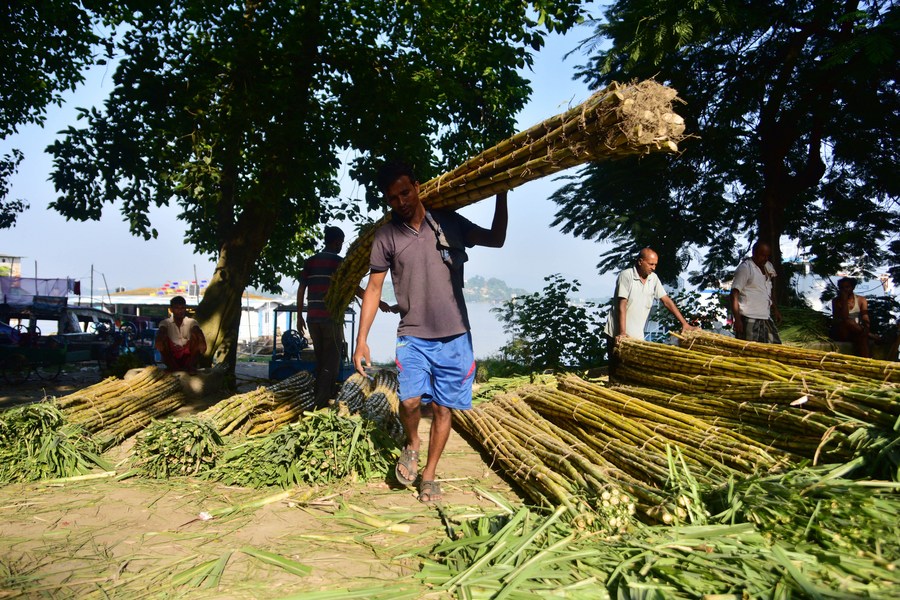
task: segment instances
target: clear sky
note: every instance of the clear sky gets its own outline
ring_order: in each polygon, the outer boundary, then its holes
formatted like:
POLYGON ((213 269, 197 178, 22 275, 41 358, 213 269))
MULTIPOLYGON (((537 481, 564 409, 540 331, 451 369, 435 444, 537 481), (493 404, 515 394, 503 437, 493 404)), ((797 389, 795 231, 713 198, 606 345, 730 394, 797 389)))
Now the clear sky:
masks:
MULTIPOLYGON (((117 206, 106 206, 101 221, 69 222, 48 206, 56 195, 48 179, 53 163, 44 150, 57 136, 57 132, 70 125, 77 125, 75 107, 99 106, 113 89, 112 72, 103 67, 91 70, 86 83, 73 93, 66 94, 64 106, 50 108, 45 127, 29 126, 0 143, 0 155, 18 147, 27 155, 11 184, 10 198, 25 198, 32 206, 20 216, 14 229, 0 230, 0 254, 21 256, 23 276, 44 278, 67 277, 82 280, 82 294, 104 295, 118 288, 158 287, 171 280, 194 279, 195 268, 199 279, 210 279, 215 263, 194 253, 184 242, 184 224, 177 219, 178 205, 151 211, 151 220, 160 235, 150 242, 130 235, 117 206)), ((550 227, 557 206, 547 199, 560 184, 552 178, 545 178, 517 188, 510 193, 510 217, 507 241, 503 249, 472 249, 466 275, 503 279, 509 286, 538 292, 544 286, 544 277, 555 272, 580 282, 583 297, 609 297, 614 283, 614 274, 598 275, 595 266, 603 246, 574 238, 550 227)), ((536 55, 533 72, 527 74, 534 90, 530 103, 517 118, 522 130, 583 101, 591 94, 584 83, 572 80, 572 72, 585 58, 579 54, 563 57, 592 32, 585 26, 563 36, 552 36, 544 50, 536 55)), ((460 212, 478 224, 489 226, 493 214, 492 199, 464 208, 460 212)), ((294 282, 285 282, 285 292, 292 295, 297 290, 294 282)), ((350 193, 362 199, 363 191, 357 187, 350 193)))

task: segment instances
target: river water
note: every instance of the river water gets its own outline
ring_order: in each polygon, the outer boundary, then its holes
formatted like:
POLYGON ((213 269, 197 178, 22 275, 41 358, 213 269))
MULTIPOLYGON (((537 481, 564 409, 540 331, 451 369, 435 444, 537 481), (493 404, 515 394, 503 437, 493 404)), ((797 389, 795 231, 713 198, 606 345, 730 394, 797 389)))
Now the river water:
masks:
MULTIPOLYGON (((494 305, 484 302, 469 302, 467 306, 472 333, 474 351, 476 359, 486 358, 498 353, 500 347, 508 343, 509 339, 504 326, 490 310, 494 305)), ((389 363, 394 361, 395 351, 396 332, 400 315, 378 312, 374 321, 368 337, 368 342, 373 362, 378 363, 389 363)), ((345 334, 349 342, 350 334, 349 329, 345 334)))

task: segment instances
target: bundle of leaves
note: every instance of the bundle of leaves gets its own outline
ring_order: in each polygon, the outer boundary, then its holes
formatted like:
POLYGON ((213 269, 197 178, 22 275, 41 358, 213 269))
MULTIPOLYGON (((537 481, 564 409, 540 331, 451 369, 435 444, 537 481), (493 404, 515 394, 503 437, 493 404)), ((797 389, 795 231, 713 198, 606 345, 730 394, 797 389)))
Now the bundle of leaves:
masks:
POLYGON ((224 448, 223 441, 214 424, 209 420, 194 417, 185 419, 173 419, 165 421, 156 421, 146 428, 138 437, 133 450, 133 468, 136 473, 148 477, 160 479, 176 476, 194 476, 214 467, 224 448))
POLYGON ((783 320, 779 327, 779 335, 785 344, 801 344, 828 340, 829 316, 804 305, 797 306, 783 307, 780 310, 783 320))
POLYGON ((754 477, 734 482, 705 496, 704 503, 714 515, 710 520, 725 524, 751 522, 770 539, 801 550, 806 546, 811 554, 813 549, 846 555, 845 565, 852 568, 854 558, 881 558, 884 565, 895 565, 900 555, 900 483, 874 480, 852 480, 846 478, 860 461, 855 461, 842 466, 805 467, 777 475, 754 477))
POLYGON ((319 411, 306 414, 301 421, 267 435, 251 438, 227 452, 208 476, 228 484, 259 488, 271 486, 289 487, 296 485, 326 484, 346 478, 363 481, 386 476, 396 460, 397 444, 389 435, 374 424, 357 415, 344 416, 334 411, 319 411))
POLYGON ((99 457, 100 447, 82 427, 68 423, 57 407, 49 403, 37 403, 8 409, 0 414, 0 482, 4 483, 34 481, 83 475, 98 467, 108 471, 111 467, 99 457))

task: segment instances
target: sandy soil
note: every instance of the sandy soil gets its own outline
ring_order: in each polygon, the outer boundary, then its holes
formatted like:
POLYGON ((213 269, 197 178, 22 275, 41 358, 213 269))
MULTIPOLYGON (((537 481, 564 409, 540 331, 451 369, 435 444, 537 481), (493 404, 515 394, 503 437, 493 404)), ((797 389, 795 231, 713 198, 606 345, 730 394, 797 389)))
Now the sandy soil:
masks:
MULTIPOLYGON (((372 588, 382 591, 393 586, 411 590, 415 597, 442 597, 415 578, 419 560, 408 556, 446 538, 455 521, 501 510, 496 498, 519 502, 513 490, 457 432, 453 432, 439 467, 445 498, 440 507, 419 503, 413 490, 393 489, 387 481, 344 483, 324 489, 256 490, 224 486, 193 479, 155 481, 134 478, 118 480, 113 476, 77 481, 0 486, 0 598, 219 598, 252 599, 283 598, 309 591, 372 588), (210 580, 179 584, 178 575, 215 560, 227 561, 217 587, 206 587, 210 580), (254 549, 271 552, 312 568, 307 576, 296 575, 253 555, 254 549), (278 498, 258 508, 245 508, 204 521, 201 514, 265 499, 278 498)), ((15 388, 0 388, 0 406, 66 394, 101 380, 101 373, 91 369, 64 374, 57 383, 29 382, 15 388)), ((251 389, 264 381, 265 365, 249 365, 238 371, 239 392, 251 389)), ((125 471, 131 440, 108 454, 107 458, 122 461, 116 471, 125 471)), ((431 421, 422 420, 424 440, 431 421)))

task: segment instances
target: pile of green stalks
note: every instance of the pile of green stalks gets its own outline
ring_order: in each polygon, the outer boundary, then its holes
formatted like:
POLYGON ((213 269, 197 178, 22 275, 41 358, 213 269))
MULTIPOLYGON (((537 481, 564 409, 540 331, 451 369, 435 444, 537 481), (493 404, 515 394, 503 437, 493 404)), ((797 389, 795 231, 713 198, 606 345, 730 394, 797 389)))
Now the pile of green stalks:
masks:
POLYGON ((315 379, 309 372, 301 371, 289 378, 267 387, 261 386, 249 392, 232 396, 215 404, 202 412, 198 416, 211 422, 221 435, 240 433, 248 435, 260 435, 270 433, 289 423, 294 422, 301 418, 305 412, 314 409, 315 379))
POLYGON ((343 416, 335 410, 308 412, 303 419, 264 436, 252 437, 226 451, 213 469, 205 472, 204 476, 227 484, 258 488, 275 486, 285 488, 297 485, 326 484, 345 479, 361 481, 385 477, 394 464, 398 453, 396 443, 370 422, 357 416, 343 416))
POLYGON ((7 409, 0 414, 0 483, 24 482, 83 476, 98 467, 107 472, 111 468, 100 457, 101 449, 84 428, 76 424, 68 423, 64 414, 51 403, 36 403, 7 409))
POLYGON ((135 372, 125 379, 110 378, 71 394, 55 399, 54 403, 62 412, 70 423, 79 425, 95 436, 103 448, 111 447, 150 424, 152 420, 163 416, 183 406, 186 400, 179 378, 156 367, 151 366, 135 372))
POLYGON ((154 422, 138 434, 132 453, 132 473, 151 478, 162 479, 179 476, 195 476, 212 468, 225 448, 223 440, 213 423, 203 418, 193 417, 184 419, 175 419, 154 422))
POLYGON ((831 342, 828 335, 829 323, 828 316, 811 308, 803 306, 796 307, 782 307, 780 311, 783 319, 778 328, 779 336, 785 345, 796 345, 814 343, 831 342))
POLYGON ((715 488, 702 487, 685 472, 671 476, 683 479, 682 487, 692 490, 692 519, 669 526, 640 524, 614 535, 584 527, 564 506, 550 513, 528 508, 465 522, 452 530, 450 539, 417 553, 423 565, 417 576, 439 593, 461 598, 506 598, 539 599, 551 597, 579 598, 736 600, 746 598, 895 598, 900 581, 897 519, 900 501, 894 485, 879 486, 841 479, 839 474, 806 470, 776 477, 759 478, 715 488))

